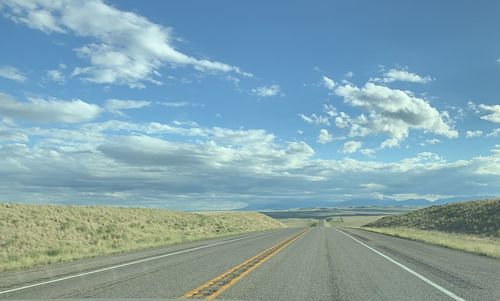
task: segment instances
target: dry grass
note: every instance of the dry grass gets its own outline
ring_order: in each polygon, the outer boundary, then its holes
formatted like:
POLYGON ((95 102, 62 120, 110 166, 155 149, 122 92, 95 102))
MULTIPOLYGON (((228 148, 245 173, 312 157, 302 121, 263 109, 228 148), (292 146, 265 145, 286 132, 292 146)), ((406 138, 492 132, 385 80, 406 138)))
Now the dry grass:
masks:
POLYGON ((389 216, 366 225, 368 227, 384 228, 401 227, 414 229, 442 231, 449 233, 455 233, 468 234, 482 236, 490 236, 500 238, 500 199, 493 200, 469 201, 437 206, 432 206, 402 214, 389 216))
POLYGON ((41 205, 0 204, 0 271, 17 269, 104 255, 203 239, 283 227, 281 223, 260 213, 246 212, 187 213, 156 209, 103 207, 97 206, 63 206, 41 205))
POLYGON ((488 256, 496 258, 500 258, 500 239, 495 237, 482 237, 474 235, 450 233, 439 231, 423 230, 399 227, 383 228, 363 227, 362 229, 374 232, 420 241, 436 245, 464 251, 488 256))

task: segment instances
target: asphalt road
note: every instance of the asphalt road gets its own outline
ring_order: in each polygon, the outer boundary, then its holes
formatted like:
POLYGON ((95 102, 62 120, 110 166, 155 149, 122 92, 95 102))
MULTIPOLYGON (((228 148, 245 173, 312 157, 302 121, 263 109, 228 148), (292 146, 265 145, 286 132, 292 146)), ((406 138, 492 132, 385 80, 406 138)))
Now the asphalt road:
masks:
POLYGON ((95 259, 25 271, 0 274, 0 299, 131 298, 177 298, 242 263, 250 268, 238 268, 239 272, 230 271, 227 277, 234 277, 223 283, 223 291, 216 299, 241 300, 436 300, 500 300, 500 261, 467 253, 360 230, 323 227, 324 223, 320 221, 319 226, 298 234, 305 229, 291 229, 212 240, 95 259))

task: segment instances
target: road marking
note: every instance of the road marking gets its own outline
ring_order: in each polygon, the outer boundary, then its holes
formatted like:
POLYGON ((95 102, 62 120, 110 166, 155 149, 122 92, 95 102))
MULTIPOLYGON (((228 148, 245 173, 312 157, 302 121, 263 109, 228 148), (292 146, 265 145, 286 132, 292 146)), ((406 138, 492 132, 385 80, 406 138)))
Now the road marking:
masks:
POLYGON ((3 291, 0 291, 0 295, 21 290, 53 283, 75 278, 81 277, 102 272, 120 268, 136 264, 158 259, 171 256, 194 251, 207 248, 229 243, 237 241, 265 235, 269 234, 271 233, 262 233, 238 238, 236 238, 224 241, 201 246, 191 248, 174 252, 139 260, 117 265, 99 269, 91 271, 59 278, 42 282, 37 283, 15 288, 3 291))
POLYGON ((273 256, 310 230, 306 229, 282 241, 260 253, 231 268, 220 275, 208 281, 178 298, 183 299, 189 298, 192 299, 199 299, 212 300, 218 296, 227 289, 268 260, 273 256))
POLYGON ((458 296, 452 292, 439 285, 418 273, 402 264, 394 260, 388 256, 369 246, 341 230, 336 228, 336 230, 347 236, 357 242, 386 259, 395 264, 404 270, 415 276, 423 281, 428 284, 432 286, 453 299, 457 301, 466 301, 466 300, 458 296))

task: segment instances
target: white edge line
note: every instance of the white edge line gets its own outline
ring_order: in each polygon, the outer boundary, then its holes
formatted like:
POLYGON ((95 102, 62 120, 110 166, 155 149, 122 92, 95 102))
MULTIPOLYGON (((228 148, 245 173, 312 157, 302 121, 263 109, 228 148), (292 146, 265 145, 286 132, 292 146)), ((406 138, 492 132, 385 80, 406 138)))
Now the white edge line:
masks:
POLYGON ((452 292, 437 284, 425 277, 421 275, 413 270, 398 262, 386 255, 369 246, 348 234, 341 230, 336 228, 336 230, 347 236, 357 242, 386 259, 413 275, 447 295, 453 299, 457 301, 466 301, 466 300, 458 296, 452 292))
POLYGON ((74 278, 81 277, 102 272, 119 268, 136 264, 158 259, 202 249, 237 241, 251 238, 268 234, 271 233, 260 233, 258 234, 236 238, 220 242, 200 246, 174 252, 139 260, 117 265, 104 268, 82 273, 55 279, 37 283, 15 288, 3 291, 0 291, 0 295, 8 293, 48 284, 62 281, 74 278))

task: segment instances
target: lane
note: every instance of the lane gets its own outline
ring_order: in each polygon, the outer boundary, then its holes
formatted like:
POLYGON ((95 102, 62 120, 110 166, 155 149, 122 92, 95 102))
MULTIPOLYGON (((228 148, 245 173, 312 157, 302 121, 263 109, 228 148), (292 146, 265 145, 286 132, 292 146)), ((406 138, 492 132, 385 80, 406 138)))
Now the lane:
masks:
POLYGON ((461 251, 431 245, 415 241, 390 236, 357 229, 342 229, 346 232, 368 245, 399 262, 403 263, 410 268, 423 275, 438 284, 447 287, 460 296, 467 300, 500 300, 500 261, 498 260, 461 251))
MULTIPOLYGON (((269 260, 266 264, 223 293, 220 298, 238 300, 452 300, 454 299, 352 239, 333 228, 316 228, 295 244, 269 260)), ((474 258, 469 261, 462 262, 461 265, 477 271, 481 270, 484 264, 492 265, 483 272, 483 277, 475 278, 474 274, 460 283, 458 279, 462 279, 461 274, 444 267, 439 267, 445 274, 441 274, 413 266, 409 258, 412 249, 421 252, 432 252, 431 257, 445 259, 449 261, 464 259, 450 250, 441 248, 437 251, 427 249, 427 245, 413 241, 405 258, 388 255, 445 288, 467 300, 499 300, 498 289, 500 265, 498 261, 465 253, 467 259, 474 258), (450 281, 449 275, 454 275, 454 280, 450 281)), ((399 244, 405 245, 407 243, 389 239, 379 239, 373 235, 364 239, 375 248, 381 246, 397 249, 399 244)), ((360 231, 351 231, 359 237, 369 236, 360 231)), ((422 260, 428 267, 435 262, 422 260)))
MULTIPOLYGON (((21 299, 58 298, 84 298, 88 297, 101 298, 169 298, 176 297, 184 292, 209 279, 233 265, 267 248, 281 240, 299 231, 301 229, 285 229, 226 243, 182 253, 172 256, 160 258, 105 271, 98 273, 30 288, 1 295, 1 298, 21 299)), ((168 247, 160 250, 146 251, 147 255, 157 256, 157 252, 164 254, 215 243, 227 241, 226 239, 206 241, 193 244, 168 247)), ((21 273, 1 274, 0 285, 3 289, 21 286, 27 283, 21 273), (16 278, 22 281, 18 283, 13 283, 16 278)), ((40 272, 44 280, 60 270, 60 267, 54 267, 56 272, 48 268, 40 272)), ((31 277, 30 281, 36 281, 32 275, 39 273, 36 271, 24 272, 31 277)), ((128 260, 127 255, 121 255, 121 260, 128 260)), ((81 264, 76 264, 73 268, 81 268, 81 264)), ((131 254, 133 258, 137 258, 138 254, 131 254)), ((117 261, 111 255, 111 261, 117 261)), ((102 263, 108 263, 105 259, 102 263)))

